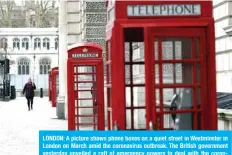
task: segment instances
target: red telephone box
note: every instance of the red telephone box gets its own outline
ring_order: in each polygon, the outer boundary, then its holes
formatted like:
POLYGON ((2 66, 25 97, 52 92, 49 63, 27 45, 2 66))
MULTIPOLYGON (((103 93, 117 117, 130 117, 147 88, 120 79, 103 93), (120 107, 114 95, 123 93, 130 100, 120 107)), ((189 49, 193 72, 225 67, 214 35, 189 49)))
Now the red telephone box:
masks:
POLYGON ((48 97, 50 102, 51 100, 52 96, 51 98, 52 94, 52 82, 50 81, 52 81, 51 68, 48 72, 48 97))
POLYGON ((68 78, 67 82, 68 94, 68 130, 80 130, 84 129, 95 130, 105 130, 104 119, 104 93, 103 72, 103 68, 102 49, 99 45, 90 43, 83 43, 81 44, 77 44, 68 50, 67 74, 68 78))
POLYGON ((118 127, 119 130, 147 130, 151 129, 162 130, 217 130, 217 124, 216 80, 215 61, 215 46, 214 25, 212 1, 157 1, 110 1, 107 3, 108 13, 108 21, 106 33, 107 47, 107 94, 108 116, 108 128, 118 127))
POLYGON ((51 79, 52 93, 52 107, 56 107, 57 103, 57 97, 59 93, 59 69, 58 67, 54 67, 53 69, 52 67, 51 74, 52 81, 51 79))

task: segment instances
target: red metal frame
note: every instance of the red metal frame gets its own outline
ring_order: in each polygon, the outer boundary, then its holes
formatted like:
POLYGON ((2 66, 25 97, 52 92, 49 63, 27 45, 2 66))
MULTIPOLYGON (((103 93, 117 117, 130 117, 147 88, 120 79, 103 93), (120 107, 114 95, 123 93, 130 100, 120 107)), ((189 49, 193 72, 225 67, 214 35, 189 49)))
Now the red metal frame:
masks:
MULTIPOLYGON (((141 28, 143 29, 143 33, 142 37, 144 42, 145 58, 144 62, 145 66, 145 70, 146 112, 146 129, 149 129, 149 121, 157 122, 156 117, 164 114, 168 112, 163 110, 162 97, 163 99, 162 90, 160 93, 161 108, 159 113, 154 106, 156 101, 155 92, 156 89, 171 88, 193 88, 193 103, 196 103, 196 88, 201 88, 201 106, 199 110, 195 104, 194 105, 193 110, 181 110, 169 112, 167 113, 175 113, 193 112, 193 125, 194 129, 200 129, 196 127, 199 122, 197 120, 197 113, 201 112, 201 125, 200 130, 217 130, 217 112, 216 89, 215 51, 214 22, 212 14, 212 1, 141 1, 116 1, 114 6, 108 9, 115 9, 115 14, 114 19, 108 22, 106 36, 107 42, 110 42, 110 47, 107 46, 107 68, 111 68, 111 74, 107 69, 107 84, 106 86, 109 91, 107 91, 107 104, 109 101, 108 108, 108 114, 113 116, 108 116, 108 128, 111 130, 115 121, 120 129, 125 130, 126 128, 126 124, 125 85, 125 64, 124 42, 129 39, 124 37, 124 32, 125 28, 130 29, 141 28), (184 37, 196 39, 197 37, 199 39, 201 55, 199 59, 177 60, 154 60, 154 40, 158 38, 159 50, 159 54, 162 55, 161 40, 164 37, 184 37), (169 63, 187 63, 192 64, 192 68, 196 68, 196 63, 200 63, 201 75, 201 82, 199 83, 194 82, 191 84, 162 84, 162 76, 159 77, 160 85, 155 84, 154 77, 154 63, 158 64, 169 63), (127 6, 132 4, 142 5, 151 4, 201 4, 201 16, 182 16, 140 17, 127 17, 127 6), (111 76, 111 81, 109 82, 109 76, 111 76), (108 54, 108 48, 110 49, 108 54)), ((196 69, 191 69, 192 80, 196 82, 196 69)), ((165 129, 163 126, 163 118, 161 118, 160 127, 157 129, 165 129)), ((196 50, 196 44, 192 40, 192 51, 196 50)), ((131 33, 130 38, 136 39, 136 33, 131 33)), ((162 65, 159 65, 159 74, 162 75, 162 65)), ((193 57, 197 54, 193 52, 191 57, 193 57)), ((144 64, 142 62, 133 64, 144 64)), ((140 84, 135 86, 144 86, 140 84)), ((145 107, 137 107, 141 109, 145 107)))
MULTIPOLYGON (((207 78, 207 75, 201 74, 201 80, 200 84, 196 83, 196 63, 200 63, 201 67, 201 73, 206 73, 205 66, 206 61, 204 59, 206 54, 204 48, 205 50, 205 40, 204 33, 205 35, 204 29, 186 29, 188 30, 175 28, 176 29, 171 29, 160 28, 162 29, 157 29, 153 33, 151 29, 150 35, 152 33, 151 37, 153 36, 158 39, 159 49, 158 48, 159 55, 160 55, 158 60, 154 60, 154 46, 151 47, 153 47, 151 52, 149 53, 153 53, 151 55, 147 54, 147 57, 151 57, 152 58, 152 62, 154 62, 150 67, 148 64, 148 70, 155 70, 154 68, 154 64, 159 64, 159 75, 162 75, 163 75, 162 70, 162 64, 167 63, 176 64, 174 63, 191 64, 192 66, 192 80, 193 84, 176 84, 178 83, 170 84, 163 84, 162 82, 163 80, 161 76, 159 76, 159 78, 160 84, 155 84, 153 80, 153 88, 159 88, 160 90, 160 97, 161 95, 160 101, 161 105, 160 106, 155 106, 156 104, 155 102, 147 109, 153 109, 152 114, 154 123, 155 122, 157 122, 156 117, 157 119, 157 115, 162 116, 166 114, 177 113, 185 113, 189 112, 194 113, 193 129, 197 131, 197 117, 198 113, 201 113, 201 120, 207 120, 211 119, 207 117, 210 115, 206 111, 202 112, 204 108, 203 109, 204 105, 206 108, 210 106, 209 103, 205 103, 205 91, 207 87, 207 83, 205 82, 207 78), (187 60, 162 60, 161 57, 162 57, 161 40, 159 40, 163 37, 186 37, 193 38, 192 41, 192 58, 187 60), (186 110, 164 111, 163 98, 162 100, 163 96, 162 92, 163 88, 192 88, 193 90, 193 104, 194 108, 190 110, 190 109, 186 110), (198 109, 197 106, 196 100, 197 94, 196 90, 197 88, 201 88, 201 108, 198 109), (200 49, 201 57, 198 59, 194 58, 196 57, 196 50, 195 39, 199 38, 200 49), (156 112, 157 108, 160 108, 160 112, 156 112)), ((151 94, 155 94, 155 89, 152 90, 154 91, 148 92, 152 98, 150 98, 152 101, 156 101, 156 96, 151 94)), ((161 117, 160 127, 162 127, 158 129, 164 130, 163 123, 164 122, 163 117, 161 117)), ((201 124, 201 129, 205 129, 204 124, 205 123, 200 122, 201 124)), ((152 79, 149 79, 145 82, 148 83, 152 79)), ((150 72, 153 74, 152 77, 155 77, 154 72, 150 72)), ((153 39, 149 39, 151 40, 155 40, 154 37, 153 39)), ((183 73, 183 77, 186 76, 183 73)))
POLYGON ((68 52, 68 56, 67 69, 68 73, 67 77, 69 82, 68 87, 68 130, 79 130, 83 127, 91 126, 95 130, 105 130, 104 113, 104 93, 103 72, 103 68, 102 49, 99 45, 90 43, 84 43, 82 44, 77 44, 72 48, 68 52), (72 54, 79 54, 84 52, 91 53, 97 53, 99 57, 93 58, 72 58, 72 54), (89 84, 94 84, 96 81, 97 87, 90 90, 91 89, 87 88, 82 89, 79 85, 80 83, 89 84), (97 91, 96 96, 92 95, 92 98, 85 97, 83 98, 79 96, 79 93, 87 92, 88 93, 97 91), (92 75, 92 81, 83 81, 78 78, 82 75, 92 75), (80 109, 92 109, 94 113, 88 114, 79 114, 80 109), (93 123, 79 122, 80 118, 93 118, 93 123), (91 72, 88 71, 80 72, 77 67, 86 67, 91 66, 91 72), (88 102, 85 103, 85 105, 79 105, 79 101, 83 101, 85 100, 92 101, 92 105, 86 105, 88 102), (97 103, 97 107, 95 104, 93 103, 97 103), (89 51, 84 51, 86 49, 89 51))
POLYGON ((57 90, 56 85, 57 87, 56 80, 57 76, 59 73, 59 68, 58 67, 54 67, 53 69, 52 67, 51 73, 52 81, 51 79, 52 89, 52 107, 56 107, 57 103, 56 104, 57 100, 57 93, 56 95, 57 90))
POLYGON ((108 130, 111 130, 112 128, 112 108, 111 93, 112 95, 111 90, 111 54, 110 56, 111 50, 110 52, 111 47, 110 40, 106 42, 106 56, 107 64, 106 75, 107 73, 106 80, 106 93, 104 93, 108 96, 106 96, 107 100, 106 98, 107 112, 107 126, 108 130))

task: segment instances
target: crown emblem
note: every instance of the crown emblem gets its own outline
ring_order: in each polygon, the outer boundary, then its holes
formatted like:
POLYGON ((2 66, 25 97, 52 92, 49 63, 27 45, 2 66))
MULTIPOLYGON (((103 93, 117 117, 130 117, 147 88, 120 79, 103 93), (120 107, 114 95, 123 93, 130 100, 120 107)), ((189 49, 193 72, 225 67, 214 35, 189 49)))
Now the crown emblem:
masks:
POLYGON ((87 48, 83 48, 82 52, 86 53, 87 51, 88 53, 88 49, 87 48))

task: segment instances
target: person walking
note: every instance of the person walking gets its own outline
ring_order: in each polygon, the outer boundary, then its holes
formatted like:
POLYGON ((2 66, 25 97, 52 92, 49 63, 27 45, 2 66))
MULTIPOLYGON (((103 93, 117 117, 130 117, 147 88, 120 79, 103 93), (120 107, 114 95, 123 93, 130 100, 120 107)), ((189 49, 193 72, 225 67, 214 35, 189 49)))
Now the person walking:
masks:
POLYGON ((23 96, 24 94, 27 100, 28 107, 28 111, 32 110, 33 109, 33 105, 34 91, 36 88, 35 84, 32 82, 31 78, 29 78, 27 83, 25 85, 22 94, 23 92, 23 96))

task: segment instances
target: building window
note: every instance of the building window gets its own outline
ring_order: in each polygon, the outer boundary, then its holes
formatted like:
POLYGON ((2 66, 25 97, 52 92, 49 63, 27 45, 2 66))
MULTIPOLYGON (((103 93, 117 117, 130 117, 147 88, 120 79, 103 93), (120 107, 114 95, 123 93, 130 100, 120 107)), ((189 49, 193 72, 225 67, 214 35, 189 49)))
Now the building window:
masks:
POLYGON ((55 38, 55 50, 59 49, 58 48, 58 38, 55 38))
POLYGON ((34 41, 34 49, 39 48, 41 48, 41 39, 39 38, 35 38, 34 41))
POLYGON ((8 44, 8 42, 7 38, 1 38, 0 43, 1 44, 1 48, 5 48, 3 49, 7 48, 8 44))
POLYGON ((44 38, 43 41, 43 46, 45 49, 46 47, 48 51, 50 48, 50 43, 48 38, 44 38))
POLYGON ((25 48, 27 51, 29 47, 29 39, 27 38, 23 38, 22 41, 22 48, 25 48))
POLYGON ((40 74, 48 74, 48 72, 50 69, 51 65, 51 61, 47 58, 44 58, 39 61, 40 69, 40 74))
POLYGON ((20 40, 18 38, 14 38, 13 41, 13 48, 17 48, 20 49, 20 40))
POLYGON ((229 124, 230 124, 229 120, 224 120, 224 130, 230 130, 229 124))
POLYGON ((21 58, 20 60, 19 58, 18 65, 18 75, 29 75, 30 65, 30 64, 29 60, 25 58, 21 58))

